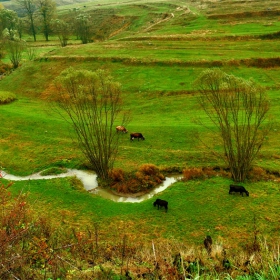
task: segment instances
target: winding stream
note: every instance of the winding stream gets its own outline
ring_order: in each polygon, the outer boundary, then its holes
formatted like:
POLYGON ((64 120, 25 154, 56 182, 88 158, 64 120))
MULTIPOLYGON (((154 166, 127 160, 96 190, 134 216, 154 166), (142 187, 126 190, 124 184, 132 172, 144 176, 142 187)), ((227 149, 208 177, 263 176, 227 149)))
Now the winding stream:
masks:
POLYGON ((0 173, 3 178, 14 181, 31 180, 49 179, 69 177, 70 176, 75 176, 80 179, 83 184, 85 189, 90 192, 101 196, 104 198, 109 199, 116 202, 127 202, 134 203, 141 202, 152 197, 160 192, 161 192, 177 181, 182 177, 180 176, 166 177, 165 181, 157 187, 150 192, 146 194, 140 196, 134 197, 125 197, 119 196, 99 187, 97 181, 97 175, 94 173, 89 171, 85 171, 74 169, 67 169, 67 172, 61 174, 55 175, 48 175, 44 176, 39 174, 41 172, 26 176, 17 176, 9 174, 4 171, 0 170, 0 173))

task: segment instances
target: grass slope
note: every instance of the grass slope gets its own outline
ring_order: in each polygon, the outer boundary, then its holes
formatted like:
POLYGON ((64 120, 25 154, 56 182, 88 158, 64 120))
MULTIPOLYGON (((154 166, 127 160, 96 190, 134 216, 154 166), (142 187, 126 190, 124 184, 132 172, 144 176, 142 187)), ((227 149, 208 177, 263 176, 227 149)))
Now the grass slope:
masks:
MULTIPOLYGON (((53 166, 81 167, 85 160, 79 152, 70 126, 52 110, 43 97, 51 86, 53 79, 69 66, 92 70, 100 68, 108 69, 122 85, 125 108, 132 111, 132 120, 128 127, 129 132, 142 132, 147 140, 130 142, 128 135, 123 135, 116 166, 128 171, 133 170, 145 163, 152 163, 162 167, 212 166, 225 164, 214 156, 197 139, 197 132, 215 151, 221 151, 221 147, 209 131, 193 122, 195 117, 200 116, 212 127, 196 103, 196 91, 192 84, 200 72, 209 67, 219 67, 226 72, 248 79, 253 78, 267 88, 271 103, 271 112, 275 128, 254 164, 278 172, 280 163, 279 123, 279 89, 280 85, 279 66, 279 38, 263 39, 257 36, 279 31, 277 0, 263 2, 255 1, 223 1, 217 2, 205 1, 203 5, 198 1, 118 1, 105 0, 87 3, 85 9, 98 13, 100 22, 113 13, 130 25, 111 31, 110 40, 79 46, 76 41, 64 48, 60 48, 57 40, 52 40, 47 46, 43 40, 31 44, 36 49, 37 57, 34 61, 25 60, 19 68, 0 81, 1 91, 9 91, 16 95, 17 101, 0 107, 1 128, 0 165, 10 173, 18 175, 27 175, 53 166)), ((56 216, 67 215, 71 225, 97 221, 105 227, 113 226, 124 221, 132 231, 147 239, 162 237, 179 239, 189 242, 199 243, 207 232, 215 237, 219 237, 234 246, 251 238, 254 215, 261 233, 270 237, 278 231, 277 218, 278 182, 245 182, 251 197, 228 196, 229 179, 216 178, 203 181, 193 181, 177 183, 159 195, 170 202, 170 210, 167 214, 152 208, 153 199, 137 204, 115 203, 75 189, 69 179, 42 181, 16 182, 12 188, 15 193, 21 190, 30 192, 30 199, 39 211, 47 211, 56 216)), ((60 8, 61 13, 80 4, 60 8)))
POLYGON ((120 225, 121 223, 130 224, 130 234, 138 235, 142 239, 159 237, 178 240, 191 244, 192 243, 199 245, 205 235, 209 234, 216 239, 220 238, 225 246, 238 246, 238 244, 245 244, 253 240, 253 231, 255 226, 268 241, 275 238, 279 228, 278 223, 278 215, 279 187, 275 184, 270 182, 254 183, 247 184, 247 188, 250 192, 250 197, 243 197, 238 194, 228 195, 228 185, 231 181, 216 177, 202 182, 194 180, 186 183, 180 182, 176 183, 161 194, 161 198, 168 200, 170 206, 167 213, 162 209, 158 210, 153 207, 154 198, 138 203, 117 203, 86 192, 81 192, 71 186, 71 180, 66 178, 60 179, 30 181, 26 182, 22 181, 15 182, 13 186, 13 192, 21 191, 29 193, 29 198, 34 208, 39 212, 48 209, 50 215, 58 219, 64 219, 71 226, 80 226, 84 223, 97 223, 103 228, 120 225))

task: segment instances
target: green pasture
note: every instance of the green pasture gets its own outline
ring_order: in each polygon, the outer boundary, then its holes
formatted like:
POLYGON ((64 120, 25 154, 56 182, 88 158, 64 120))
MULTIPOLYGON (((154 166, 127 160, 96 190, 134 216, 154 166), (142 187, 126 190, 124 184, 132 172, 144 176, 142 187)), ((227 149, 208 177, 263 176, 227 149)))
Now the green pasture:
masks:
MULTIPOLYGON (((54 76, 59 75, 62 70, 70 66, 91 70, 95 70, 100 67, 109 69, 114 77, 122 84, 123 92, 124 109, 130 111, 132 119, 126 128, 131 132, 142 132, 147 140, 130 142, 128 134, 121 135, 120 152, 115 165, 128 170, 133 170, 145 163, 153 163, 161 167, 223 165, 222 161, 214 158, 209 150, 198 140, 198 136, 212 148, 221 151, 221 147, 211 133, 203 127, 196 124, 195 121, 198 117, 203 119, 205 124, 213 128, 210 122, 198 106, 196 100, 197 91, 193 88, 193 82, 204 69, 196 68, 172 66, 127 66, 120 63, 102 63, 87 61, 43 61, 28 62, 0 82, 3 89, 8 88, 17 94, 17 101, 1 107, 1 115, 2 123, 8 123, 1 130, 4 149, 0 151, 1 155, 1 164, 13 172, 27 174, 35 170, 41 170, 46 167, 66 162, 69 166, 80 165, 84 163, 83 157, 79 154, 70 125, 63 120, 41 96, 51 84, 54 76)), ((279 167, 279 140, 278 136, 279 126, 279 77, 277 69, 239 68, 226 67, 224 71, 248 79, 252 77, 259 83, 268 88, 268 92, 271 102, 271 115, 274 125, 272 133, 268 136, 267 141, 255 164, 276 171, 279 167)))
POLYGON ((249 58, 274 58, 279 56, 279 40, 266 40, 254 39, 235 41, 234 38, 226 40, 225 39, 208 41, 201 39, 194 40, 187 37, 170 37, 166 36, 157 40, 157 37, 141 37, 135 41, 125 41, 125 39, 118 41, 111 40, 97 44, 88 44, 78 48, 75 46, 68 46, 65 48, 56 48, 51 52, 45 54, 45 57, 67 57, 94 58, 109 58, 113 60, 128 58, 131 60, 136 59, 141 60, 145 63, 153 62, 178 63, 202 61, 220 61, 239 60, 249 58))
MULTIPOLYGON (((181 66, 171 62, 166 64, 157 63, 147 64, 144 62, 141 66, 141 60, 135 64, 130 62, 126 63, 103 60, 95 60, 80 58, 69 58, 65 57, 61 59, 39 59, 34 62, 25 62, 20 69, 1 81, 1 88, 4 90, 11 90, 16 93, 40 96, 51 84, 53 80, 53 76, 57 76, 65 69, 71 66, 93 70, 100 68, 109 70, 114 77, 122 84, 122 88, 125 93, 134 92, 133 96, 127 94, 125 101, 135 97, 135 94, 140 97, 144 95, 146 97, 151 94, 150 98, 157 98, 158 95, 170 95, 188 93, 192 93, 196 90, 193 86, 193 83, 198 76, 205 68, 202 63, 199 67, 195 66, 181 66)), ((228 73, 248 79, 252 78, 260 84, 269 88, 273 88, 277 90, 280 84, 280 81, 277 67, 268 69, 264 68, 225 65, 222 69, 228 73)))
POLYGON ((267 34, 279 31, 280 24, 277 16, 278 4, 277 0, 264 1, 264 3, 258 2, 256 5, 254 1, 240 3, 240 1, 221 1, 217 3, 193 1, 162 0, 156 1, 100 1, 76 3, 74 2, 68 5, 60 3, 58 7, 59 15, 63 16, 70 12, 79 13, 91 13, 93 24, 98 25, 100 20, 109 21, 112 14, 125 19, 124 22, 129 22, 129 26, 123 25, 122 32, 113 32, 112 39, 127 37, 159 35, 173 35, 173 34, 197 36, 217 37, 221 38, 227 35, 232 36, 247 36, 267 34), (230 16, 223 16, 228 13, 230 16))
MULTIPOLYGON (((136 234, 140 240, 158 237, 179 240, 190 244, 194 243, 199 245, 206 234, 210 234, 214 240, 220 239, 225 247, 230 244, 234 247, 238 245, 253 242, 253 231, 256 227, 262 236, 269 240, 273 239, 278 232, 278 202, 280 198, 278 183, 271 182, 247 183, 246 187, 250 192, 250 196, 243 197, 238 194, 228 195, 228 189, 229 180, 217 177, 203 181, 195 180, 184 183, 179 181, 157 196, 169 201, 169 208, 167 214, 164 209, 158 210, 153 207, 154 197, 140 203, 117 203, 99 196, 75 189, 68 178, 47 180, 16 181, 12 187, 13 193, 24 192, 29 194, 28 198, 31 203, 32 208, 42 214, 47 209, 49 215, 79 227, 83 227, 83 224, 93 225, 95 223, 99 224, 101 231, 105 230, 114 225, 115 229, 123 225, 122 233, 136 234), (67 210, 67 214, 61 214, 67 210)), ((109 232, 105 234, 110 237, 116 232, 109 232)))
MULTIPOLYGON (((77 69, 95 70, 100 68, 108 70, 114 78, 122 84, 124 109, 131 112, 131 121, 127 126, 128 132, 142 132, 146 141, 130 141, 129 133, 121 135, 120 149, 115 165, 126 171, 135 171, 141 164, 152 163, 163 169, 175 167, 183 168, 188 167, 224 166, 223 157, 215 157, 212 152, 217 150, 222 156, 222 148, 212 132, 194 122, 199 117, 213 130, 213 126, 198 105, 196 99, 198 92, 193 83, 202 71, 217 64, 224 72, 248 79, 252 78, 258 83, 266 87, 271 103, 270 115, 273 122, 273 129, 254 164, 272 171, 279 171, 280 163, 279 123, 280 117, 279 103, 280 78, 278 64, 264 68, 247 66, 241 60, 279 58, 279 39, 271 40, 257 39, 251 35, 267 34, 280 30, 278 16, 271 17, 251 18, 208 19, 210 15, 222 13, 224 4, 231 12, 252 11, 252 5, 235 1, 223 1, 203 8, 193 1, 187 3, 192 13, 186 13, 186 1, 122 1, 118 4, 111 0, 86 3, 86 8, 100 10, 112 9, 120 16, 129 17, 136 14, 129 28, 106 41, 82 45, 76 40, 72 40, 69 46, 61 48, 55 36, 46 44, 41 36, 35 44, 26 37, 28 44, 36 50, 36 58, 30 62, 28 53, 24 53, 22 65, 0 81, 0 98, 6 98, 1 92, 9 92, 17 98, 14 102, 0 106, 0 167, 8 173, 16 175, 28 175, 51 167, 84 168, 86 161, 80 151, 70 124, 65 121, 44 97, 52 87, 53 80, 65 69, 71 66, 77 69), (173 12, 175 16, 152 27, 154 23, 163 18, 161 14, 173 12), (243 35, 239 37, 234 39, 233 35, 243 35), (184 10, 176 9, 184 5, 184 10), (206 148, 205 143, 211 148, 206 148)), ((170 209, 168 213, 154 209, 152 205, 153 199, 138 203, 116 203, 76 189, 69 179, 62 179, 15 182, 11 188, 14 194, 20 191, 28 192, 33 207, 39 211, 50 213, 59 218, 62 211, 69 211, 69 222, 81 225, 97 222, 104 228, 122 222, 131 225, 132 231, 147 239, 161 237, 178 239, 199 244, 207 232, 216 237, 221 236, 226 243, 245 243, 252 238, 254 216, 261 233, 266 236, 277 236, 279 190, 277 181, 245 182, 251 196, 228 195, 229 179, 217 177, 210 179, 176 183, 159 195, 170 202, 170 209)), ((73 8, 80 4, 60 7, 60 11, 73 8)), ((261 2, 258 6, 255 11, 266 9, 261 2)), ((278 1, 265 2, 272 7, 278 1)))

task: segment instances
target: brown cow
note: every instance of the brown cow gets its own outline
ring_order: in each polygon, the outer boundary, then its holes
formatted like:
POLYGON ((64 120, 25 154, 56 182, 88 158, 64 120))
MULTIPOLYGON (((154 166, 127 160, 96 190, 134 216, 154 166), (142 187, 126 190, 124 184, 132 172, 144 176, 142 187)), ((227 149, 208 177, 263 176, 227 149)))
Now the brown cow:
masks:
POLYGON ((130 140, 132 141, 135 139, 133 138, 138 138, 138 142, 139 140, 140 139, 145 140, 144 135, 143 137, 142 133, 131 133, 130 136, 130 140))
POLYGON ((117 126, 116 129, 117 132, 121 132, 126 133, 129 131, 123 126, 117 126))

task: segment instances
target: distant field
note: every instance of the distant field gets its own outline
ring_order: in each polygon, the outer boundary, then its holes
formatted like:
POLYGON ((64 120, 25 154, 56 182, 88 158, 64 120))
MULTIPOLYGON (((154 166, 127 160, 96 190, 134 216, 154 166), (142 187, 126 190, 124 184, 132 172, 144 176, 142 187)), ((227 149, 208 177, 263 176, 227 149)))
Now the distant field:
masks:
POLYGON ((100 57, 127 58, 134 58, 141 59, 145 61, 170 61, 176 63, 176 60, 181 63, 187 61, 199 61, 203 60, 207 61, 220 60, 224 61, 233 59, 260 58, 276 57, 279 50, 279 45, 272 40, 246 40, 238 41, 228 39, 214 40, 209 41, 196 39, 192 41, 188 40, 188 37, 180 39, 180 38, 164 37, 159 39, 151 37, 143 38, 140 37, 138 40, 125 42, 126 41, 112 41, 91 45, 87 45, 82 48, 72 47, 71 46, 67 47, 67 52, 61 48, 57 49, 51 53, 45 56, 60 56, 69 57, 73 56, 84 57, 100 57))

